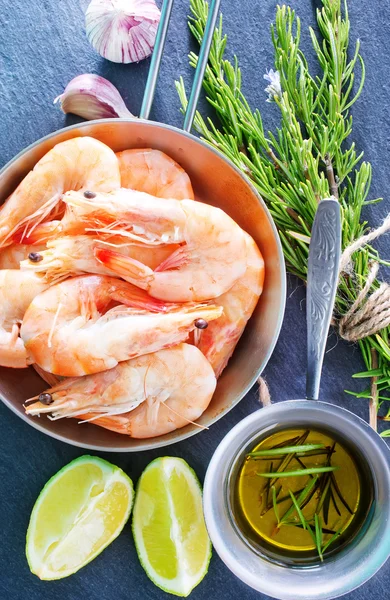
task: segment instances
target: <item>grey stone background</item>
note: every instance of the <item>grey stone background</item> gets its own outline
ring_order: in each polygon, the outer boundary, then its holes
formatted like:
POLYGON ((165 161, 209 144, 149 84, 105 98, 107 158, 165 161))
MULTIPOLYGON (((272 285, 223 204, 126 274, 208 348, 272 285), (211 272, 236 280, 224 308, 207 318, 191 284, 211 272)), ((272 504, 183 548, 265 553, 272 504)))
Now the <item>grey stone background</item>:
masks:
MULTIPOLYGON (((109 79, 118 87, 131 111, 138 114, 149 64, 148 60, 138 65, 116 65, 101 58, 91 49, 85 37, 82 7, 77 0, 2 0, 0 9, 0 166, 4 164, 25 147, 50 132, 77 121, 76 117, 65 117, 51 102, 74 76, 84 72, 97 73, 109 79)), ((114 543, 92 563, 70 578, 56 582, 41 582, 29 572, 24 553, 25 535, 31 508, 44 483, 60 468, 83 452, 45 436, 23 422, 1 404, 0 409, 0 598, 6 600, 112 600, 161 600, 168 597, 148 580, 137 559, 129 525, 114 543)), ((390 65, 388 46, 390 35, 390 0, 366 2, 349 2, 352 39, 360 38, 367 69, 367 80, 361 99, 353 109, 355 142, 373 165, 372 198, 384 196, 384 203, 367 208, 366 215, 372 224, 378 224, 388 211, 388 172, 390 141, 389 115, 390 65)), ((243 74, 243 89, 252 105, 261 107, 266 125, 271 127, 276 121, 277 114, 274 106, 265 103, 263 73, 274 64, 269 29, 275 13, 276 0, 222 0, 225 28, 229 36, 229 55, 238 54, 243 74)), ((305 294, 303 286, 293 277, 289 277, 287 309, 281 335, 275 351, 264 373, 274 402, 304 395, 305 349, 305 294)), ((103 455, 120 466, 136 481, 147 463, 159 455, 168 454, 185 458, 202 479, 214 450, 222 438, 238 421, 258 407, 257 392, 254 388, 239 405, 209 430, 165 450, 125 455, 103 455)), ((189 89, 192 75, 187 60, 188 51, 195 47, 186 26, 189 0, 176 0, 152 114, 153 119, 180 126, 182 121, 173 80, 183 74, 189 89)), ((350 408, 366 419, 368 412, 366 401, 355 399, 344 393, 344 389, 360 389, 364 382, 350 379, 353 373, 364 368, 358 348, 339 340, 331 332, 323 372, 321 397, 350 408)), ((191 595, 192 600, 214 598, 253 600, 267 597, 256 593, 234 577, 214 553, 207 576, 191 595)), ((376 600, 390 598, 390 563, 361 588, 345 596, 346 600, 376 600)), ((302 45, 304 50, 311 48, 307 27, 314 22, 317 2, 313 0, 290 0, 291 5, 301 17, 303 26, 302 45)), ((390 259, 389 236, 378 242, 384 257, 390 259)))

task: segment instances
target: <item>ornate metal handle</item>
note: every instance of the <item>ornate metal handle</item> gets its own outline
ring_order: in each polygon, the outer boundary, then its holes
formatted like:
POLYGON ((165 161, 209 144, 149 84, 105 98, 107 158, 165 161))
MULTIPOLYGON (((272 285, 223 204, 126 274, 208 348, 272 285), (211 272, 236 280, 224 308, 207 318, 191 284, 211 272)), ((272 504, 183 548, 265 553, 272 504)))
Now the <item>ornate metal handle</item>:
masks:
POLYGON ((323 199, 319 204, 312 228, 308 262, 307 295, 307 362, 306 395, 307 399, 318 400, 322 366, 329 327, 332 315, 338 280, 341 249, 341 224, 340 205, 336 199, 323 199))

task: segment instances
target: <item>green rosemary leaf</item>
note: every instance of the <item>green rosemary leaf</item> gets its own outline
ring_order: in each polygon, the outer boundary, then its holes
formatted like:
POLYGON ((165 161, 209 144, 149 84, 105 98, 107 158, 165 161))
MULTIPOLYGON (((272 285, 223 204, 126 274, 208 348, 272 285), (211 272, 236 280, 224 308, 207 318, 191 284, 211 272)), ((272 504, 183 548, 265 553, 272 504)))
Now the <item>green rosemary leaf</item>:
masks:
MULTIPOLYGON (((327 542, 325 542, 321 549, 322 554, 324 554, 330 545, 341 535, 342 531, 342 527, 340 527, 327 542)), ((322 529, 323 533, 324 533, 328 532, 324 529, 322 529)))
POLYGON ((291 471, 275 472, 261 473, 257 472, 256 474, 261 477, 272 478, 287 477, 302 476, 306 476, 312 474, 316 474, 329 472, 337 470, 340 467, 334 466, 326 466, 324 467, 314 467, 298 470, 291 471))
POLYGON ((297 452, 304 453, 313 450, 323 449, 325 447, 324 444, 308 444, 304 445, 290 446, 284 447, 271 449, 267 449, 258 451, 251 452, 246 456, 253 457, 260 457, 289 454, 293 452, 297 452))
POLYGON ((314 533, 311 525, 306 521, 306 526, 307 530, 309 533, 313 541, 315 546, 317 547, 317 542, 315 533, 314 533))
POLYGON ((302 512, 296 499, 295 496, 291 490, 289 490, 289 493, 292 501, 294 505, 296 511, 301 521, 302 525, 304 529, 307 529, 307 524, 302 512))
POLYGON ((382 370, 382 369, 377 368, 379 369, 374 369, 367 371, 356 373, 351 377, 355 378, 370 378, 374 376, 381 376, 383 371, 382 370))
POLYGON ((315 523, 315 537, 317 550, 321 561, 323 561, 322 550, 322 541, 323 537, 322 530, 321 517, 316 514, 314 515, 315 523))

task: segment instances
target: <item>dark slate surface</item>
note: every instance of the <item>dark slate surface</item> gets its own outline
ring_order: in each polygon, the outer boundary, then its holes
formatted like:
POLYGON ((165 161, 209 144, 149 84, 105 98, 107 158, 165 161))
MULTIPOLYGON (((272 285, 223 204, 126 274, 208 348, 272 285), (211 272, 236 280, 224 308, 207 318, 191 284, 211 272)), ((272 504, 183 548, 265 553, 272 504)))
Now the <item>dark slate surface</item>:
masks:
MULTIPOLYGON (((4 164, 26 146, 48 133, 77 121, 74 117, 65 117, 51 103, 73 76, 85 72, 95 72, 107 77, 119 88, 131 110, 136 114, 140 106, 149 61, 130 66, 115 65, 100 58, 89 46, 84 34, 82 6, 77 0, 2 0, 0 18, 0 141, 0 164, 4 164)), ((129 528, 91 564, 69 579, 57 582, 41 582, 29 572, 24 553, 25 535, 30 511, 39 492, 50 476, 82 451, 51 439, 30 427, 1 405, 0 410, 0 513, 1 531, 0 556, 0 597, 9 600, 78 600, 84 597, 93 600, 129 599, 161 600, 168 597, 148 580, 137 559, 129 528)), ((390 37, 390 11, 388 2, 374 0, 370 2, 349 2, 353 38, 360 37, 367 68, 367 81, 360 101, 353 111, 355 125, 354 138, 374 167, 371 197, 388 196, 390 62, 388 55, 388 41, 390 37)), ((239 56, 244 78, 244 90, 252 104, 260 106, 270 124, 275 119, 275 108, 265 102, 263 73, 272 66, 272 50, 268 31, 277 4, 275 0, 223 0, 222 5, 231 46, 239 56)), ((289 278, 287 309, 281 336, 265 373, 274 401, 302 396, 304 388, 305 350, 305 320, 304 289, 294 278, 289 278)), ((134 455, 104 455, 120 466, 136 481, 149 460, 166 453, 185 458, 202 479, 214 450, 221 439, 239 420, 258 407, 256 390, 252 390, 240 404, 210 430, 165 450, 134 455)), ((181 74, 190 82, 191 75, 186 56, 192 44, 186 26, 187 0, 179 0, 176 4, 152 115, 154 119, 180 126, 179 104, 174 87, 174 79, 181 74)), ((359 389, 360 383, 349 378, 363 366, 358 349, 339 340, 332 334, 329 339, 329 351, 326 356, 322 384, 322 397, 351 408, 363 417, 367 417, 367 404, 345 395, 344 388, 359 389)), ((251 600, 265 598, 237 580, 214 555, 206 578, 192 594, 193 599, 215 598, 251 600)), ((389 563, 370 581, 344 598, 350 600, 369 600, 390 598, 390 567, 389 563)), ((315 1, 297 0, 292 2, 304 24, 303 45, 309 47, 307 25, 313 22, 315 1)), ((386 201, 366 212, 373 223, 379 223, 388 210, 386 201)), ((389 260, 389 237, 379 243, 389 260)))

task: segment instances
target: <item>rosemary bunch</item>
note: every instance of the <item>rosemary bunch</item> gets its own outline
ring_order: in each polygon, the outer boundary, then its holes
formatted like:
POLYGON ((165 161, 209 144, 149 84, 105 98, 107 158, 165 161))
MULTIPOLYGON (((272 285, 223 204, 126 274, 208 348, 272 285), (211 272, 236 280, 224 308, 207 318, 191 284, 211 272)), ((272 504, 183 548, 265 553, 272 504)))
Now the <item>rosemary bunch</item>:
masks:
MULTIPOLYGON (((310 27, 310 34, 322 76, 311 76, 305 55, 300 49, 300 21, 290 7, 277 7, 275 23, 270 29, 275 53, 275 70, 268 73, 268 101, 275 102, 280 112, 280 123, 275 132, 265 131, 260 109, 252 110, 241 89, 241 73, 236 56, 233 63, 224 58, 227 36, 223 34, 222 15, 215 32, 204 83, 207 99, 215 110, 219 124, 197 112, 194 125, 203 139, 226 155, 248 176, 267 204, 279 231, 288 270, 306 282, 307 264, 311 229, 318 202, 331 194, 340 200, 343 229, 342 245, 344 249, 367 231, 367 222, 360 220, 363 206, 378 202, 382 199, 367 200, 372 175, 370 163, 361 161, 363 153, 358 154, 354 142, 345 144, 352 131, 352 117, 349 110, 362 92, 365 70, 357 41, 351 60, 348 56, 350 23, 346 3, 342 12, 340 0, 322 0, 322 8, 317 10, 317 22, 321 40, 310 27), (360 70, 360 83, 356 85, 356 70, 360 70)), ((374 410, 390 399, 390 327, 364 338, 359 343, 367 369, 354 377, 374 378, 374 384, 354 396, 371 399, 374 410)), ((373 261, 387 264, 369 244, 352 254, 350 271, 341 275, 335 307, 336 318, 344 315, 355 301, 367 278, 373 261)), ((208 11, 206 0, 190 0, 191 14, 189 28, 198 42, 202 42, 208 11)), ((176 84, 183 110, 188 102, 182 77, 176 84)), ((198 55, 190 53, 190 64, 195 68, 198 55)), ((376 427, 376 411, 371 410, 371 424, 376 427)), ((373 280, 371 292, 379 287, 378 280, 373 280)), ((390 408, 383 418, 390 421, 390 408)))

